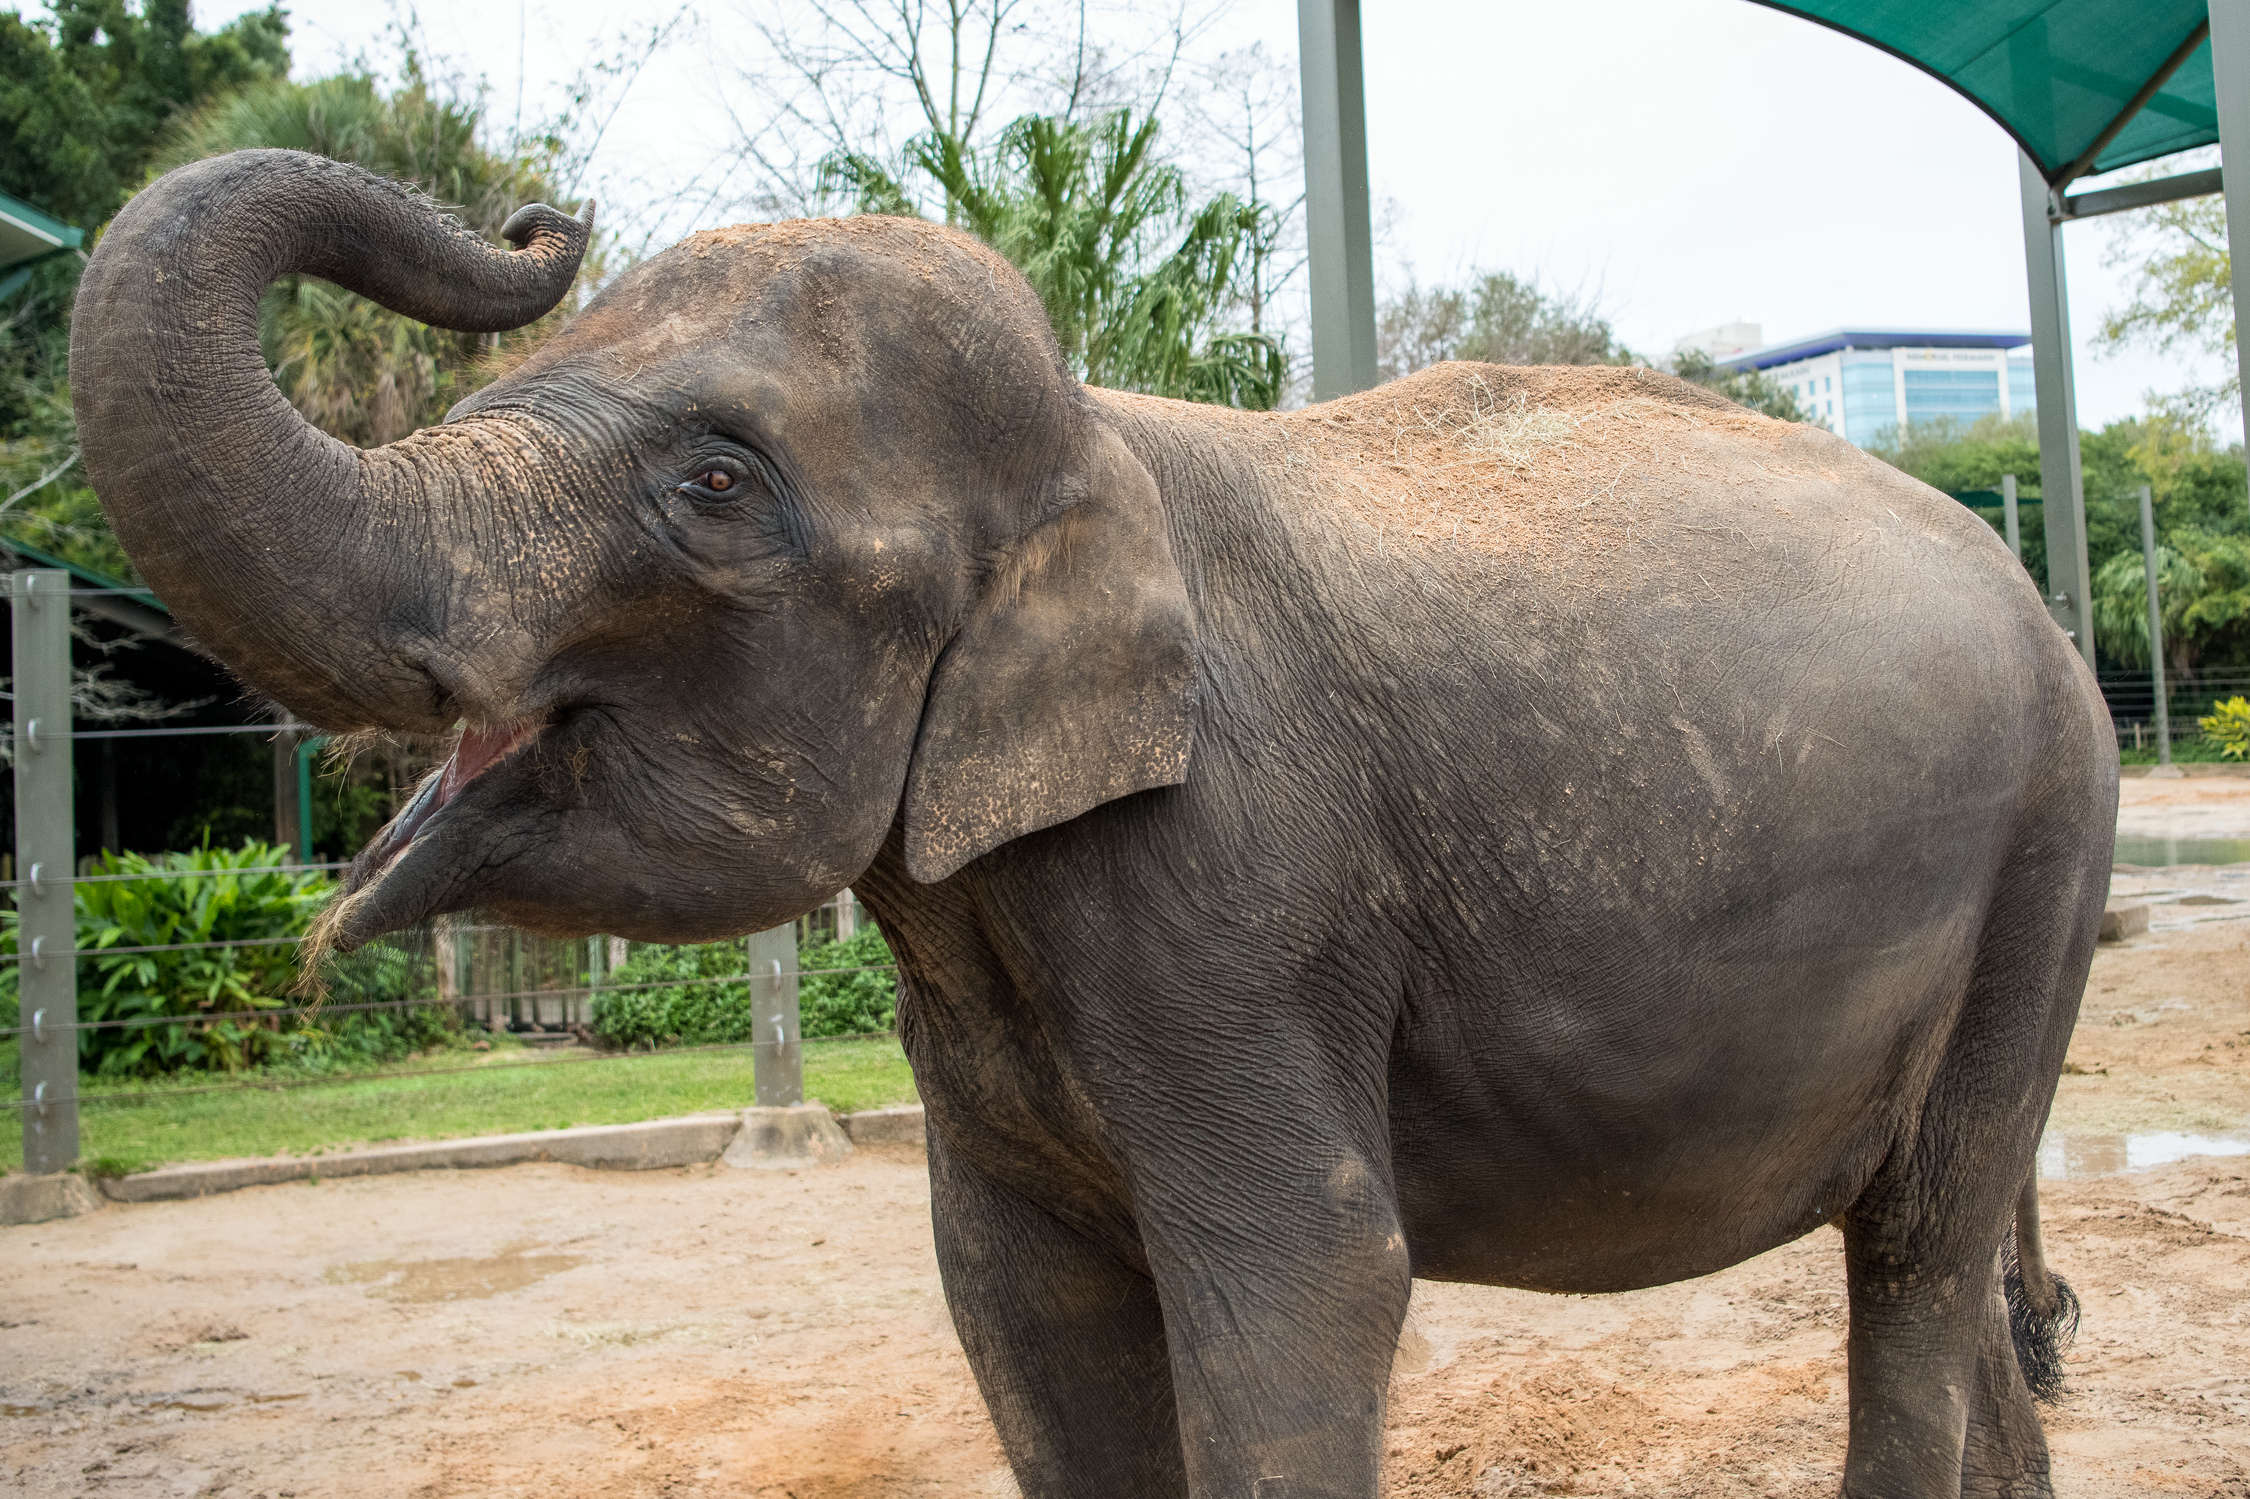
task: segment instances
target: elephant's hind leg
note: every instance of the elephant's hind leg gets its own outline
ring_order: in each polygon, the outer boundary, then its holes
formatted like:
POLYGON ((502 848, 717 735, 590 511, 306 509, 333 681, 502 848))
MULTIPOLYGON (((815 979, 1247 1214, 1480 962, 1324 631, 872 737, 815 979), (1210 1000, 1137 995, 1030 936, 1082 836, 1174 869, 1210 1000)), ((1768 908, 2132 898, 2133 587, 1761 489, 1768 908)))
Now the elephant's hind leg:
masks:
POLYGON ((1154 1283, 1037 1207, 951 1156, 934 1130, 929 1141, 937 1254, 955 1326, 1025 1499, 1185 1496, 1187 1487, 1163 1321, 1154 1283))
POLYGON ((1851 1437, 1843 1490, 1849 1499, 2044 1499, 2050 1492, 2047 1449, 2031 1397, 2017 1366, 2000 1285, 1998 1253, 2032 1163, 2088 969, 2108 871, 2027 862, 2009 871, 1991 908, 1956 1020, 1915 1121, 1910 1119, 1887 1162, 1844 1217, 1850 1302, 1851 1437))

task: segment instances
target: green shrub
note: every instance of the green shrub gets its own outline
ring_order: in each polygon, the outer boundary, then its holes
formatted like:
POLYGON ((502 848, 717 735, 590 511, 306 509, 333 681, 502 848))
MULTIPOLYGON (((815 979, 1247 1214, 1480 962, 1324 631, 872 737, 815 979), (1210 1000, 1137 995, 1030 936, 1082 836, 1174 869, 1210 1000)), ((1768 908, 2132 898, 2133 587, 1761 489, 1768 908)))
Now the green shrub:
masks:
POLYGON ((2250 756, 2250 699, 2239 696, 2214 704, 2212 713, 2197 720, 2204 737, 2215 745, 2226 758, 2239 760, 2250 756))
MULTIPOLYGON (((171 871, 268 869, 289 857, 281 847, 252 841, 235 850, 204 849, 152 858, 138 854, 102 854, 96 872, 151 877, 74 885, 77 940, 79 959, 79 1017, 82 1022, 225 1014, 234 1018, 80 1031, 80 1068, 108 1075, 144 1075, 190 1068, 233 1071, 269 1060, 276 1054, 278 1031, 272 1021, 239 1019, 239 1012, 284 1008, 296 976, 296 947, 286 941, 243 947, 103 955, 93 950, 301 937, 312 916, 330 897, 334 883, 318 872, 222 873, 187 879, 162 878, 171 871)), ((16 952, 18 913, 0 913, 0 951, 16 952)), ((17 965, 0 965, 0 1003, 13 998, 17 965)))
MULTIPOLYGON (((240 1013, 292 1009, 297 955, 296 939, 334 892, 333 880, 312 870, 240 874, 225 871, 272 869, 288 859, 288 850, 253 840, 234 850, 206 848, 178 855, 102 855, 95 872, 149 877, 74 884, 79 974, 79 1019, 90 1022, 226 1015, 230 1017, 80 1031, 80 1069, 106 1076, 146 1076, 186 1070, 236 1071, 264 1064, 324 1071, 391 1060, 450 1041, 459 1027, 450 1007, 248 1018, 240 1013), (102 950, 229 941, 260 942, 257 946, 103 955, 102 950), (187 879, 164 877, 182 871, 222 871, 187 879)), ((435 996, 428 959, 386 941, 333 961, 328 1004, 346 1006, 435 996)), ((16 952, 18 912, 0 911, 0 952, 16 952)), ((18 964, 0 964, 0 1006, 14 1001, 18 964)))
POLYGON ((802 1033, 807 1036, 847 1035, 891 1030, 895 1023, 897 973, 890 966, 894 961, 888 945, 872 922, 847 941, 804 944, 799 951, 802 1033), (864 970, 819 975, 814 970, 864 970))
MULTIPOLYGON (((641 946, 608 978, 591 1003, 591 1030, 609 1045, 625 1048, 738 1043, 755 1039, 744 944, 738 940, 691 946, 641 946)), ((807 1038, 889 1030, 894 1024, 896 977, 892 971, 813 972, 817 970, 860 970, 893 962, 887 945, 872 923, 849 941, 805 944, 799 948, 801 1031, 807 1038)))
POLYGON ((750 1040, 753 1022, 747 983, 740 981, 745 971, 745 949, 740 940, 689 946, 644 945, 608 977, 591 1002, 591 1029, 609 1044, 627 1048, 665 1044, 702 1045, 750 1040))

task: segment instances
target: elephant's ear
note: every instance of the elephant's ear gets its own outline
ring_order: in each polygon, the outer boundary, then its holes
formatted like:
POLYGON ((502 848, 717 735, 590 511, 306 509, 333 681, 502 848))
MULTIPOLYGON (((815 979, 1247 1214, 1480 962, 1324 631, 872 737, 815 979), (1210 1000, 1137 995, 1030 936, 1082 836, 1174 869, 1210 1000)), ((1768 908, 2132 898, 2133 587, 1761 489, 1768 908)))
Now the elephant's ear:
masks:
POLYGON ((1007 840, 1074 818, 1104 801, 1184 780, 1190 755, 1196 663, 1192 616, 1154 480, 1114 433, 1101 427, 1081 497, 1028 535, 1000 569, 933 673, 905 792, 905 858, 912 878, 934 883, 1007 840))

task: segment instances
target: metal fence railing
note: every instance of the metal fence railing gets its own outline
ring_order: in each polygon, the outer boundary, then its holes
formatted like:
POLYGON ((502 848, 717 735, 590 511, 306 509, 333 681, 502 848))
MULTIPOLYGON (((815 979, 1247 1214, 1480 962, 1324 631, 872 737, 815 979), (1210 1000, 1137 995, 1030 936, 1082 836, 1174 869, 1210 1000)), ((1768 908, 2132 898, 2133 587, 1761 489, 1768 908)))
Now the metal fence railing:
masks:
MULTIPOLYGON (((561 940, 462 918, 445 918, 328 962, 329 998, 291 1002, 277 995, 274 978, 294 976, 295 954, 318 886, 345 866, 310 859, 309 762, 300 725, 78 729, 73 721, 70 611, 75 597, 141 590, 73 590, 60 569, 17 571, 7 579, 14 641, 13 724, 0 743, 14 770, 16 848, 0 885, 11 922, 0 952, 0 981, 17 989, 17 1023, 0 1031, 17 1049, 22 1096, 7 1103, 22 1119, 25 1170, 67 1170, 80 1157, 80 1108, 135 1106, 226 1092, 272 1092, 460 1070, 352 1071, 330 1076, 251 1075, 88 1093, 80 1086, 80 1051, 122 1040, 191 1037, 254 1052, 244 1038, 304 1035, 323 1025, 420 1012, 441 1015, 449 1027, 513 1033, 528 1040, 585 1038, 599 995, 697 988, 730 995, 751 1014, 749 1039, 669 1050, 747 1053, 749 1093, 759 1103, 795 1103, 803 1096, 797 943, 851 936, 863 918, 850 891, 794 924, 745 939, 740 964, 721 974, 637 981, 617 977, 631 950, 620 938, 561 940), (171 858, 128 870, 78 868, 74 822, 72 744, 243 734, 298 736, 299 861, 279 865, 180 867, 171 858), (80 900, 112 900, 221 879, 277 882, 304 899, 284 930, 236 926, 159 942, 123 940, 119 929, 81 920, 80 900), (118 1014, 119 975, 163 985, 167 964, 198 963, 199 998, 157 995, 154 1010, 118 1014), (82 981, 91 1005, 81 1015, 82 981)), ((584 1061, 629 1065, 655 1052, 611 1051, 533 1061, 480 1063, 479 1072, 584 1061)), ((896 972, 893 964, 814 970, 821 973, 896 972)))
MULTIPOLYGON (((2168 676, 2165 693, 2169 734, 2174 744, 2202 736, 2199 720, 2210 715, 2219 702, 2250 694, 2250 671, 2217 671, 2196 674, 2175 673, 2168 676)), ((2131 672, 2104 670, 2098 674, 2098 684, 2109 709, 2121 748, 2139 748, 2156 743, 2158 718, 2155 709, 2155 689, 2151 674, 2145 671, 2131 672)))

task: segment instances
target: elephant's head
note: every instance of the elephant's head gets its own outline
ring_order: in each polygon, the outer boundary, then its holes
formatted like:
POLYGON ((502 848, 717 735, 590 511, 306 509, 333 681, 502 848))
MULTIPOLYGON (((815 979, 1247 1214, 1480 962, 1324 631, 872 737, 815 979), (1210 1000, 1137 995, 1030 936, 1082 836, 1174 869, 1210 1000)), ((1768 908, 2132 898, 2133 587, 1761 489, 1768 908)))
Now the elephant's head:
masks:
POLYGON ((809 222, 705 233, 632 269, 519 368, 400 443, 363 452, 325 437, 289 407, 260 358, 255 315, 262 288, 292 270, 321 276, 415 318, 456 330, 508 330, 548 310, 572 283, 589 227, 544 206, 518 212, 497 251, 398 186, 323 158, 260 150, 210 159, 164 176, 120 213, 85 270, 72 331, 73 391, 90 475, 126 549, 187 630, 250 685, 327 730, 462 731, 451 762, 360 857, 336 933, 345 946, 440 912, 477 906, 536 929, 696 941, 768 927, 801 913, 860 875, 899 821, 910 875, 938 881, 1002 842, 1185 774, 1195 665, 1190 612, 1154 483, 1066 369, 1033 292, 1005 262, 966 237, 912 220, 809 222))

